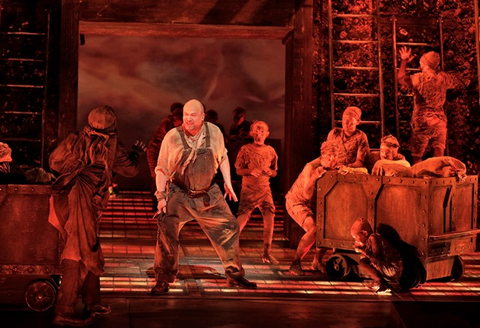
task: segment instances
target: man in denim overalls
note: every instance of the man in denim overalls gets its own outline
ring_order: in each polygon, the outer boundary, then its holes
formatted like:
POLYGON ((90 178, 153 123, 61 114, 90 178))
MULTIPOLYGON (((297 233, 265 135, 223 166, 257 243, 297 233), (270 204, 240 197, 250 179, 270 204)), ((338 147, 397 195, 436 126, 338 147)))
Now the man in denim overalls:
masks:
POLYGON ((238 201, 231 184, 230 167, 222 133, 215 125, 204 121, 204 106, 196 99, 187 102, 184 107, 182 126, 169 131, 165 137, 161 147, 156 168, 156 178, 158 206, 158 232, 154 267, 157 284, 151 290, 152 295, 159 295, 167 293, 178 272, 179 246, 179 232, 186 223, 195 219, 208 237, 220 258, 224 267, 228 285, 255 289, 256 284, 245 279, 245 273, 239 258, 239 225, 226 203, 225 197, 238 201), (212 183, 213 177, 219 167, 224 179, 225 198, 217 184, 212 183))

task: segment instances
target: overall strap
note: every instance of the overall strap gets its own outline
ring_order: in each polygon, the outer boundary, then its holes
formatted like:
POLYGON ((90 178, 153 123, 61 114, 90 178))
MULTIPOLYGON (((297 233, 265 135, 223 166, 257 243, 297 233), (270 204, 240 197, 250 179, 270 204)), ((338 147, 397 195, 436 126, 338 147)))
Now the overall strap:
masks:
POLYGON ((209 125, 205 122, 204 121, 205 130, 206 144, 206 148, 209 148, 210 146, 210 132, 208 126, 209 125))
POLYGON ((182 142, 185 149, 187 149, 191 148, 188 144, 185 138, 185 135, 183 131, 182 126, 180 126, 176 128, 181 137, 182 142))

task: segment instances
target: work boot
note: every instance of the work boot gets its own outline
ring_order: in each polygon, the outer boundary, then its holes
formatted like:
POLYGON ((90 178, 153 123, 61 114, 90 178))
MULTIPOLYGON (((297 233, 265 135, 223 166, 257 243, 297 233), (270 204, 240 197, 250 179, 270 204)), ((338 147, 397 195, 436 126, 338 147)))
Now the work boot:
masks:
POLYGON ((103 305, 99 303, 96 303, 92 304, 86 304, 84 307, 84 315, 87 316, 92 316, 92 317, 98 314, 109 314, 111 311, 111 309, 109 305, 103 305))
POLYGON ((375 288, 376 295, 377 294, 382 294, 391 293, 392 289, 390 285, 385 281, 381 281, 375 288))
POLYGON ((237 278, 234 279, 234 278, 227 277, 227 285, 228 287, 232 287, 236 286, 246 288, 256 288, 257 286, 258 285, 254 282, 249 281, 243 277, 237 278))
POLYGON ((169 283, 165 281, 157 281, 156 285, 151 289, 151 295, 161 295, 166 294, 169 290, 169 283))
POLYGON ((279 263, 279 261, 271 254, 267 254, 262 256, 262 262, 267 264, 278 265, 279 263))
POLYGON ((75 318, 72 314, 66 313, 62 313, 64 314, 56 313, 53 322, 54 325, 61 326, 87 326, 93 324, 93 320, 91 316, 85 319, 75 318))
POLYGON ((320 271, 322 273, 326 273, 326 268, 324 264, 319 262, 316 260, 315 259, 312 263, 311 267, 313 271, 320 271))
POLYGON ((304 276, 305 274, 305 273, 302 268, 300 264, 298 264, 292 263, 289 269, 290 273, 291 273, 298 276, 304 276))

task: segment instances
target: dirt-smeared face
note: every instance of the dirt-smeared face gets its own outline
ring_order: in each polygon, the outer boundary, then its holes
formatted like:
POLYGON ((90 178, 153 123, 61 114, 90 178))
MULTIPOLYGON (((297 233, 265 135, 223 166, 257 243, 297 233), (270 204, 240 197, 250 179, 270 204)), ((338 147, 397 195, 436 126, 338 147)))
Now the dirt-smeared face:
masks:
POLYGON ((392 160, 398 155, 398 148, 396 147, 391 147, 382 144, 380 147, 380 157, 381 159, 392 160))
POLYGON ((361 232, 352 232, 352 236, 354 240, 354 244, 361 247, 362 246, 364 246, 366 241, 368 240, 367 234, 364 233, 364 231, 359 231, 361 232))
POLYGON ((263 144, 266 138, 268 137, 269 133, 269 129, 267 124, 263 122, 256 122, 252 125, 251 129, 250 134, 253 138, 256 144, 257 143, 263 144))
POLYGON ((349 136, 353 134, 356 130, 356 128, 359 123, 359 121, 355 118, 349 115, 345 115, 345 113, 342 118, 342 127, 346 135, 349 136))

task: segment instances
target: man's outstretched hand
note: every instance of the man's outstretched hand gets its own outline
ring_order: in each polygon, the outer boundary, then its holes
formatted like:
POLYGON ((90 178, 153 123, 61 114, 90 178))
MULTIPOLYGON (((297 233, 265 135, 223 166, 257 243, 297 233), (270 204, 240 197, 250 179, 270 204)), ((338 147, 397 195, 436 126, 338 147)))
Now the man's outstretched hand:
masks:
POLYGON ((229 200, 232 200, 236 202, 238 201, 238 199, 234 191, 232 186, 230 185, 224 184, 225 192, 224 198, 227 199, 227 196, 229 200))

